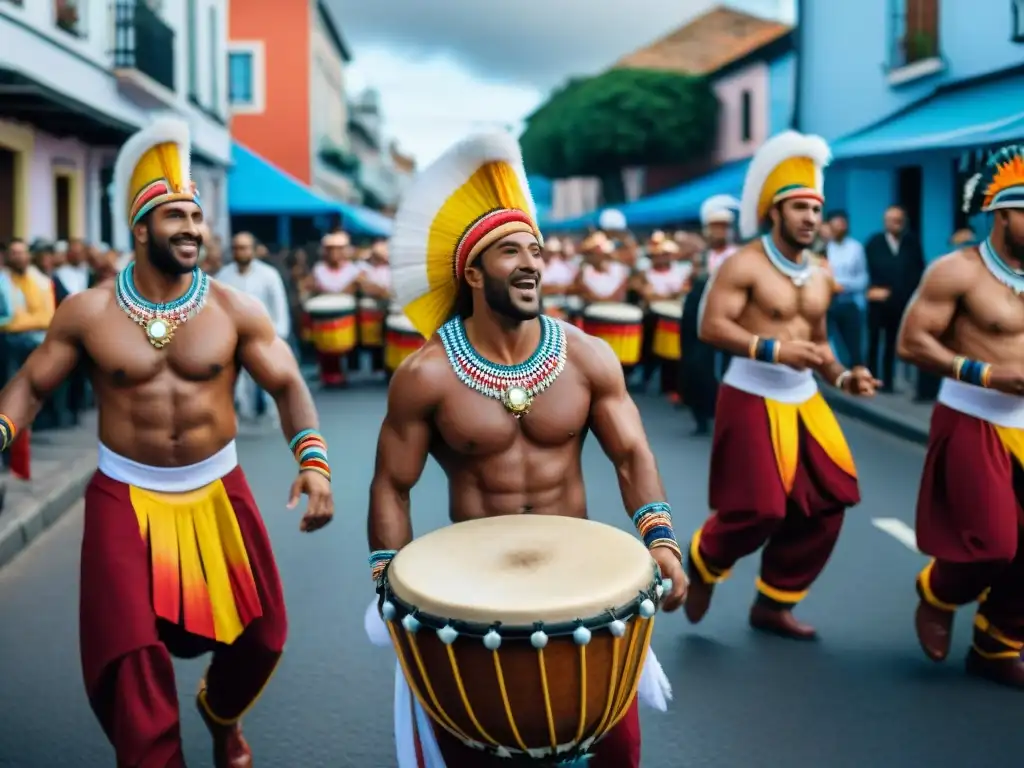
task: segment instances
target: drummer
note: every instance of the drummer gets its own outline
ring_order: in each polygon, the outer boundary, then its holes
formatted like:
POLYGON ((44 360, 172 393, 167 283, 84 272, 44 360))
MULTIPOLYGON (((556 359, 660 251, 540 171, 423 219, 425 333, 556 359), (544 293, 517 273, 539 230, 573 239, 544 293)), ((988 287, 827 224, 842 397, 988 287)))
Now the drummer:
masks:
POLYGON ((587 238, 581 246, 584 262, 577 276, 574 291, 585 303, 608 301, 621 302, 626 299, 630 270, 613 257, 614 245, 603 233, 594 233, 587 238))
MULTIPOLYGON (((524 177, 518 142, 506 132, 466 139, 421 173, 405 196, 421 203, 418 208, 398 210, 392 255, 410 268, 422 259, 419 283, 409 278, 395 288, 408 318, 429 341, 398 368, 390 384, 388 408, 380 433, 374 479, 371 484, 368 527, 372 570, 377 578, 396 553, 413 539, 409 497, 432 454, 448 477, 448 498, 434 500, 448 508, 452 521, 510 514, 588 516, 581 460, 583 437, 592 431, 616 467, 627 510, 646 531, 656 519, 660 532, 647 542, 652 557, 672 583, 664 608, 675 610, 685 594, 686 583, 661 480, 637 408, 628 395, 619 363, 605 343, 541 313, 541 245, 528 188, 517 181, 524 177), (479 158, 480 168, 466 167, 467 158, 479 158), (452 274, 452 281, 438 281, 438 274, 452 274), (437 210, 423 205, 435 199, 437 210)), ((639 719, 635 699, 624 718, 597 746, 589 768, 636 768, 641 764, 639 719)), ((436 739, 448 768, 502 766, 506 762, 472 751, 439 728, 418 735, 425 755, 436 739)), ((644 676, 656 671, 649 655, 644 676)))
MULTIPOLYGON (((361 267, 354 259, 354 253, 349 236, 343 232, 336 232, 325 235, 321 240, 322 258, 313 268, 313 276, 316 295, 355 295, 359 285, 358 279, 362 271, 361 267)), ((342 386, 346 381, 344 372, 342 356, 318 352, 321 382, 325 386, 342 386)))
MULTIPOLYGON (((386 240, 377 240, 369 250, 357 280, 359 293, 364 299, 373 299, 377 301, 381 310, 386 313, 390 300, 392 289, 391 270, 388 252, 388 244, 386 240)), ((384 350, 382 345, 370 349, 372 371, 377 372, 384 370, 384 350)))
POLYGON ((709 273, 715 272, 721 264, 739 248, 733 243, 733 227, 735 220, 735 211, 739 206, 739 201, 728 195, 714 195, 702 204, 700 213, 707 249, 704 254, 704 264, 709 273))
POLYGON ((653 354, 653 341, 657 318, 650 310, 651 304, 661 301, 681 301, 686 290, 693 268, 692 262, 678 261, 679 247, 675 242, 664 237, 647 249, 652 264, 640 275, 639 295, 645 312, 643 346, 643 386, 645 391, 655 372, 660 369, 662 394, 667 396, 674 402, 679 400, 677 381, 678 365, 673 361, 662 361, 653 354))
POLYGON ((545 240, 542 254, 544 261, 543 284, 542 291, 544 296, 555 295, 568 295, 571 291, 579 270, 577 265, 569 262, 565 257, 562 241, 554 237, 545 240))

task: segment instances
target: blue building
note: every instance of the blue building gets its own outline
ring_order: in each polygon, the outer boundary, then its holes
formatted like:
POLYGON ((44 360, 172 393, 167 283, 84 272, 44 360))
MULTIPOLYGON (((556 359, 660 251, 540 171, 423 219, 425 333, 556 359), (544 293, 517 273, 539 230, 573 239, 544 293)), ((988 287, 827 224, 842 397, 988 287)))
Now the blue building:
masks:
POLYGON ((1024 137, 1024 0, 857 0, 853 2, 799 1, 796 127, 832 141, 835 160, 826 175, 827 207, 848 210, 854 235, 862 239, 881 229, 883 210, 894 202, 906 207, 911 226, 920 233, 928 259, 944 254, 951 233, 967 223, 959 209, 963 182, 981 161, 985 150, 1024 137))

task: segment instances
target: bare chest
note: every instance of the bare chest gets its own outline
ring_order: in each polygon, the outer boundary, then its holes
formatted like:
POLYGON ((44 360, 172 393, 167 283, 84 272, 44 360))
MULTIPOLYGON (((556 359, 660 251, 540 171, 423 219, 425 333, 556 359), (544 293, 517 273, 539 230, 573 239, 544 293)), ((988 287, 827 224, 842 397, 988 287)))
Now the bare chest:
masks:
POLYGON ((963 313, 970 323, 983 332, 995 335, 1009 335, 1016 336, 1024 332, 1024 297, 1018 296, 1009 288, 998 281, 986 272, 984 277, 963 299, 963 313))
POLYGON ((133 322, 122 312, 115 308, 104 314, 102 321, 86 331, 82 342, 95 374, 117 387, 136 387, 166 376, 189 382, 205 382, 234 371, 237 337, 227 315, 216 306, 207 306, 202 312, 174 330, 172 340, 161 348, 154 347, 148 339, 144 328, 133 322))
POLYGON ((586 429, 590 407, 590 396, 583 382, 568 366, 551 387, 533 398, 528 413, 517 418, 499 401, 474 391, 452 376, 452 386, 435 414, 435 430, 448 451, 469 456, 488 456, 503 453, 523 442, 539 447, 558 447, 578 439, 586 429))
POLYGON ((752 299, 758 310, 774 321, 784 321, 800 318, 813 322, 819 319, 827 312, 831 299, 832 291, 825 273, 819 270, 813 271, 807 282, 800 286, 774 268, 766 267, 759 276, 752 293, 752 299))

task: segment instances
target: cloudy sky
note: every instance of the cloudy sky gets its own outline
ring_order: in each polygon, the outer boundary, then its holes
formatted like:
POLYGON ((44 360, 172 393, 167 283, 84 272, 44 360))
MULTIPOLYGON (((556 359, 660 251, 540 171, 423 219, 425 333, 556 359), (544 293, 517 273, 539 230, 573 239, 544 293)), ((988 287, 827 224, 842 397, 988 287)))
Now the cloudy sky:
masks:
MULTIPOLYGON (((520 0, 514 3, 472 0, 327 0, 355 59, 348 74, 350 90, 373 86, 381 93, 388 133, 421 163, 428 163, 461 137, 476 130, 520 124, 522 118, 541 102, 548 91, 571 75, 597 72, 625 53, 645 45, 720 2, 708 0, 520 0)), ((794 0, 734 0, 725 4, 760 15, 792 22, 794 0)))

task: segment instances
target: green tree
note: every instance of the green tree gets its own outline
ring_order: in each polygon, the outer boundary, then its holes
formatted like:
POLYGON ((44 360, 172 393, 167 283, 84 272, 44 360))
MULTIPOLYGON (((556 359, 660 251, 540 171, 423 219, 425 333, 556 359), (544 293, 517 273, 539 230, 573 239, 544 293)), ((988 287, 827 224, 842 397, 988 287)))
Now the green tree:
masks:
POLYGON ((554 178, 582 175, 601 177, 606 203, 620 202, 624 196, 621 172, 626 167, 687 163, 713 148, 718 116, 718 102, 709 82, 704 78, 652 70, 632 69, 613 69, 595 77, 573 80, 552 94, 546 103, 527 118, 527 126, 521 138, 525 162, 530 172, 554 178))

